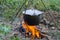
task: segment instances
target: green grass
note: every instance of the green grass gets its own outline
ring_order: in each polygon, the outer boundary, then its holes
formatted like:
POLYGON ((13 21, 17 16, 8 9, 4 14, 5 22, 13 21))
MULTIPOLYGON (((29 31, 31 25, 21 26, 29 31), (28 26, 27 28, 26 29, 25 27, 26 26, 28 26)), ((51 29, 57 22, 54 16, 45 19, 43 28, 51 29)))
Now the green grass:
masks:
POLYGON ((0 33, 5 34, 5 35, 9 33, 11 28, 11 26, 10 25, 6 25, 0 24, 0 33))
POLYGON ((57 36, 58 40, 60 40, 60 30, 58 33, 57 31, 57 36))
MULTIPOLYGON (((60 11, 60 0, 42 0, 45 5, 47 8, 47 9, 51 9, 55 11, 60 11), (53 5, 55 6, 50 6, 53 5), (51 8, 52 7, 54 8, 51 8)), ((36 5, 37 9, 44 10, 45 10, 45 9, 41 1, 41 0, 37 1, 36 0, 37 4, 36 5)))
POLYGON ((17 36, 15 36, 17 37, 13 36, 12 35, 11 40, 20 40, 17 36))
MULTIPOLYGON (((1 8, 1 12, 0 15, 2 15, 3 17, 5 17, 6 21, 8 20, 8 21, 12 21, 13 18, 15 17, 16 14, 15 14, 19 9, 22 5, 24 3, 25 0, 2 0, 0 1, 1 2, 1 5, 0 5, 1 6, 0 8, 1 8)), ((46 7, 47 7, 47 9, 51 9, 55 11, 60 12, 60 0, 43 0, 43 1, 46 7)), ((42 11, 45 11, 46 10, 46 8, 43 6, 43 4, 42 4, 41 0, 33 0, 33 4, 32 4, 32 1, 31 2, 29 1, 31 3, 30 5, 28 4, 28 9, 30 6, 35 5, 34 7, 35 7, 35 9, 42 10, 42 11)), ((24 8, 26 8, 26 6, 23 7, 22 10, 19 12, 19 15, 21 15, 23 10, 24 10, 24 8), (21 13, 21 14, 20 14, 21 13)))

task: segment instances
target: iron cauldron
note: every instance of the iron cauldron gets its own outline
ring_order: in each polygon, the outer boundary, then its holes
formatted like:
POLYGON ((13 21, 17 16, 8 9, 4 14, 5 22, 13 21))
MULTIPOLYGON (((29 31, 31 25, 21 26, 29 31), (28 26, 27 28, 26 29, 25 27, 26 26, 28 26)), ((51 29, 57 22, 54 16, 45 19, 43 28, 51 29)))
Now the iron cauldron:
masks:
POLYGON ((43 16, 43 12, 40 11, 35 9, 31 9, 23 11, 23 16, 24 22, 28 24, 29 25, 39 25, 40 21, 41 20, 43 16))

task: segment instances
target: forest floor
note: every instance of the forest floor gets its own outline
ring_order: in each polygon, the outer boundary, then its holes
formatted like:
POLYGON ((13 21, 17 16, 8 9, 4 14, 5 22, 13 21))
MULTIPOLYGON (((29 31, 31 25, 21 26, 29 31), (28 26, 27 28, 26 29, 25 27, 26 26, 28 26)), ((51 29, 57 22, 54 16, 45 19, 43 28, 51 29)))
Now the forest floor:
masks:
MULTIPOLYGON (((20 23, 21 25, 20 21, 19 19, 19 21, 15 21, 11 24, 9 22, 5 22, 4 20, 4 22, 0 22, 1 24, 5 23, 3 24, 7 24, 11 25, 11 31, 10 30, 9 34, 5 35, 2 36, 3 40, 11 40, 10 37, 15 36, 16 36, 20 39, 18 40, 29 40, 31 38, 26 38, 22 35, 21 34, 16 28, 20 27, 20 23)), ((43 24, 39 24, 41 25, 36 28, 40 28, 39 29, 40 30, 43 32, 49 33, 51 35, 46 35, 49 39, 50 40, 57 40, 57 36, 55 34, 54 36, 50 33, 52 32, 52 33, 56 33, 58 30, 57 29, 53 30, 50 30, 44 27, 47 26, 43 24), (41 28, 43 29, 41 30, 40 27, 41 28), (52 37, 52 38, 51 39, 51 37, 52 37), (51 31, 51 32, 50 32, 50 31, 51 31)), ((57 20, 60 24, 60 18, 59 20, 60 17, 58 17, 57 12, 52 12, 54 11, 50 12, 51 14, 55 20, 56 22, 57 20), (53 16, 53 15, 54 15, 55 16, 53 16)), ((48 14, 44 14, 45 18, 49 21, 51 22, 52 20, 51 16, 50 18, 48 14), (47 15, 47 16, 46 17, 46 15, 47 15), (48 17, 49 17, 49 18, 48 19, 48 17)), ((43 39, 38 39, 41 40, 47 40, 45 38, 43 39)), ((2 20, 1 18, 0 21, 2 20)), ((47 13, 46 11, 45 13, 47 13)), ((37 40, 36 38, 35 40, 37 40)))

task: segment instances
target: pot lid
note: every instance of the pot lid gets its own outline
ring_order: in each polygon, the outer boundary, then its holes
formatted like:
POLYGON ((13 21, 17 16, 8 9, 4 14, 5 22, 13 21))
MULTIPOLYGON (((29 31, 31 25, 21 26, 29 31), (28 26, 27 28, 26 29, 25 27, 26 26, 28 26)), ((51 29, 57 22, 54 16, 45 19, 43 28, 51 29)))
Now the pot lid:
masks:
POLYGON ((23 11, 23 14, 27 14, 32 16, 33 15, 39 15, 43 13, 44 12, 34 9, 30 9, 23 11))

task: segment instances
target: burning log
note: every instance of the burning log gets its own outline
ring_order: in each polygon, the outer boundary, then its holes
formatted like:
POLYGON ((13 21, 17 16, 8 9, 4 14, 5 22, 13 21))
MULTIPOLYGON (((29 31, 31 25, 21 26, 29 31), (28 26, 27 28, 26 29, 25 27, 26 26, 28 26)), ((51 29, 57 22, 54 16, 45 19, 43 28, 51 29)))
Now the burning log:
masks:
POLYGON ((20 32, 25 32, 25 37, 30 37, 31 39, 32 40, 36 39, 35 38, 39 39, 46 38, 48 40, 49 40, 47 36, 43 35, 45 33, 42 33, 38 30, 36 26, 31 26, 27 25, 23 20, 22 24, 22 28, 20 28, 20 32), (31 33, 30 35, 28 34, 31 33), (21 30, 22 29, 24 30, 21 30))
MULTIPOLYGON (((34 40, 34 38, 40 39, 45 38, 49 39, 45 36, 43 35, 42 35, 40 31, 38 30, 36 26, 31 26, 27 25, 23 20, 22 24, 22 28, 26 29, 25 30, 25 34, 26 32, 25 36, 28 37, 30 36, 31 40, 34 40), (30 35, 28 34, 31 33, 30 35)), ((23 29, 22 31, 24 32, 23 29)), ((21 31, 21 30, 20 29, 20 31, 21 31)))

